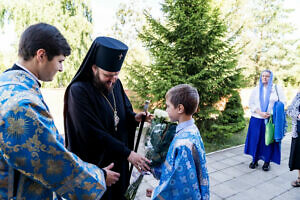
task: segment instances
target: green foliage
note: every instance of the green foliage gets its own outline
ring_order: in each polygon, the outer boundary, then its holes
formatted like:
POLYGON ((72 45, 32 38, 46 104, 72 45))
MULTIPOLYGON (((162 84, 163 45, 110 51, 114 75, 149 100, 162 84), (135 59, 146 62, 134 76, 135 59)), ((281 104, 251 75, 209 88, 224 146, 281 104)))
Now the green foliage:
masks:
POLYGON ((246 118, 246 126, 240 133, 236 134, 229 138, 224 138, 223 140, 219 141, 210 141, 204 140, 204 144, 206 153, 213 152, 219 150, 236 146, 240 145, 245 143, 245 141, 248 129, 249 119, 250 118, 246 118))
MULTIPOLYGON (((63 87, 67 85, 75 74, 83 59, 91 42, 92 26, 92 16, 89 1, 73 0, 28 0, 24 1, 12 0, 0 0, 0 24, 4 24, 6 22, 13 23, 17 37, 20 38, 21 33, 23 32, 25 28, 32 24, 43 22, 56 26, 66 38, 70 45, 72 50, 71 54, 64 63, 64 72, 58 73, 53 82, 44 84, 44 86, 59 87, 63 87)), ((17 53, 17 44, 14 44, 15 48, 17 53)), ((6 66, 7 68, 11 66, 6 66)))
POLYGON ((140 174, 136 180, 137 181, 135 181, 131 184, 130 184, 125 193, 125 195, 124 195, 127 200, 134 200, 135 198, 139 187, 142 182, 144 175, 142 174, 140 174))
POLYGON ((275 76, 280 84, 296 86, 300 83, 299 74, 300 58, 296 50, 297 41, 299 42, 299 36, 293 35, 296 26, 289 21, 288 17, 295 10, 291 9, 286 9, 284 5, 284 0, 256 0, 252 1, 242 0, 213 0, 217 6, 221 9, 222 16, 228 25, 231 33, 240 30, 239 34, 235 39, 235 41, 241 49, 242 52, 238 59, 238 65, 244 67, 243 73, 246 77, 248 86, 251 87, 257 84, 261 70, 270 69, 275 73, 275 76), (239 27, 243 27, 241 31, 239 27))
POLYGON ((294 10, 284 8, 283 4, 283 0, 255 0, 253 1, 247 1, 251 13, 248 17, 249 21, 247 27, 244 31, 245 38, 244 42, 247 43, 243 51, 243 63, 248 66, 245 72, 250 79, 249 86, 253 86, 258 82, 261 71, 265 69, 269 69, 273 71, 279 82, 284 82, 293 85, 299 84, 297 80, 297 73, 292 73, 299 71, 300 62, 295 50, 298 39, 293 39, 292 34, 295 30, 295 26, 287 20, 289 14, 294 10))
POLYGON ((145 9, 149 10, 149 8, 145 8, 145 2, 142 0, 129 0, 128 2, 120 4, 117 12, 116 13, 116 18, 117 20, 112 29, 111 36, 119 39, 127 44, 129 48, 127 55, 120 74, 120 79, 125 82, 126 87, 132 88, 137 86, 139 93, 132 93, 130 97, 131 101, 136 109, 141 109, 148 94, 148 81, 151 76, 151 69, 147 68, 145 65, 149 64, 149 58, 148 53, 142 45, 142 41, 138 38, 138 34, 137 30, 141 30, 146 21, 143 11, 145 9), (139 84, 134 80, 136 77, 140 80, 144 79, 146 81, 139 82, 139 84), (131 77, 131 73, 135 75, 134 77, 131 77))
POLYGON ((234 91, 226 104, 225 109, 215 121, 208 131, 210 134, 206 136, 209 142, 215 141, 219 141, 220 142, 233 136, 233 134, 241 132, 246 126, 245 120, 244 117, 244 112, 243 108, 241 104, 241 100, 238 92, 234 91))
POLYGON ((227 28, 224 21, 220 20, 219 9, 211 7, 210 1, 204 0, 166 0, 162 5, 162 10, 167 18, 164 23, 155 19, 147 12, 144 12, 148 23, 139 34, 139 37, 144 43, 150 52, 153 62, 148 65, 144 66, 139 63, 129 66, 129 75, 131 78, 128 85, 143 99, 149 99, 154 102, 156 107, 163 107, 165 94, 171 87, 178 84, 187 83, 192 85, 198 89, 200 97, 200 111, 194 115, 202 135, 205 137, 211 134, 206 130, 210 130, 212 125, 211 121, 215 120, 215 116, 220 112, 215 108, 215 104, 223 97, 229 96, 242 86, 241 68, 237 68, 237 53, 231 39, 225 39, 227 28))
POLYGON ((152 161, 151 162, 150 167, 156 167, 160 165, 165 161, 168 151, 170 145, 174 137, 176 132, 176 128, 177 124, 176 123, 164 122, 160 122, 160 120, 153 120, 151 124, 151 126, 148 130, 146 134, 147 137, 148 135, 148 140, 146 144, 145 143, 146 149, 146 158, 147 158, 152 161))
POLYGON ((291 24, 286 21, 287 15, 292 10, 285 9, 282 4, 284 0, 267 0, 269 1, 254 0, 254 6, 252 10, 254 21, 254 25, 252 29, 252 32, 257 39, 252 42, 256 43, 250 58, 254 65, 253 80, 254 85, 259 81, 260 72, 264 69, 270 69, 274 72, 277 72, 280 79, 282 79, 281 74, 290 70, 294 67, 297 61, 296 58, 295 51, 292 47, 297 40, 287 39, 289 34, 295 30, 295 29, 291 24))

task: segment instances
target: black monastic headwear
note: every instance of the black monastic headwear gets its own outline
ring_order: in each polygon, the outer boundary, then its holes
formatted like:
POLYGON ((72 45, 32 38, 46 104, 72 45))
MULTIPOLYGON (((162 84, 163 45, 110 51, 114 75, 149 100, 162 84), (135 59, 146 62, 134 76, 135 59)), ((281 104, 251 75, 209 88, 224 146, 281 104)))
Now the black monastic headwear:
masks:
POLYGON ((85 80, 92 80, 92 65, 94 64, 100 68, 107 71, 112 72, 116 72, 120 71, 122 65, 125 57, 128 50, 128 46, 116 39, 108 37, 97 37, 93 42, 90 48, 79 69, 70 84, 70 86, 73 82, 85 80))
POLYGON ((65 122, 66 113, 68 112, 67 107, 69 87, 75 82, 80 81, 89 81, 93 80, 92 66, 95 65, 107 71, 112 72, 116 72, 120 71, 122 65, 128 49, 127 45, 116 39, 108 37, 97 37, 93 42, 90 48, 79 69, 69 85, 66 90, 64 97, 64 120, 65 122))

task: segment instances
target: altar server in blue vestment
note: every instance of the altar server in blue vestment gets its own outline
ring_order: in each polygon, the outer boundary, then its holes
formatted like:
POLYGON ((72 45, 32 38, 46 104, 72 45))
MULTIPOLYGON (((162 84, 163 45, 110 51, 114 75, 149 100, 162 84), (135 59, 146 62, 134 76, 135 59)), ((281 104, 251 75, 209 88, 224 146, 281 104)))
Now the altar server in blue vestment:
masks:
MULTIPOLYGON (((249 100, 249 105, 251 112, 251 116, 247 135, 246 139, 244 153, 252 156, 252 161, 249 166, 249 168, 254 169, 258 166, 258 160, 263 160, 264 162, 262 169, 265 171, 269 171, 270 167, 270 162, 273 162, 277 164, 280 164, 281 155, 280 140, 278 140, 271 144, 267 146, 265 144, 265 126, 270 115, 273 114, 273 108, 275 103, 279 100, 282 102, 285 102, 285 98, 283 90, 280 86, 273 84, 273 73, 269 70, 264 70, 261 74, 258 86, 253 89, 249 100)), ((283 119, 285 115, 282 111, 280 115, 283 119)), ((284 123, 282 122, 277 122, 277 119, 275 123, 284 123)), ((278 115, 277 109, 276 114, 278 115)), ((284 133, 279 134, 283 135, 284 133)), ((284 104, 282 107, 284 108, 284 104)))
POLYGON ((153 175, 160 180, 159 185, 154 190, 152 196, 152 200, 208 200, 210 196, 209 191, 209 179, 206 164, 205 150, 204 147, 199 130, 194 123, 192 116, 196 111, 199 103, 199 96, 197 90, 189 85, 185 84, 181 84, 174 87, 169 90, 166 95, 166 101, 167 111, 171 121, 178 121, 179 123, 176 129, 176 133, 170 145, 165 162, 159 167, 153 169, 153 175))
MULTIPOLYGON (((0 75, 0 186, 0 199, 48 200, 59 199, 82 199, 89 200, 100 199, 106 189, 105 174, 109 174, 114 173, 107 168, 103 170, 92 164, 84 162, 64 147, 64 141, 57 131, 52 117, 40 91, 40 84, 38 80, 51 82, 56 72, 64 70, 62 64, 65 59, 70 53, 70 48, 66 40, 55 27, 44 23, 40 23, 28 27, 22 34, 19 45, 19 61, 10 68, 0 75)), ((108 182, 108 186, 117 180, 118 174, 116 172, 115 181, 108 182)))

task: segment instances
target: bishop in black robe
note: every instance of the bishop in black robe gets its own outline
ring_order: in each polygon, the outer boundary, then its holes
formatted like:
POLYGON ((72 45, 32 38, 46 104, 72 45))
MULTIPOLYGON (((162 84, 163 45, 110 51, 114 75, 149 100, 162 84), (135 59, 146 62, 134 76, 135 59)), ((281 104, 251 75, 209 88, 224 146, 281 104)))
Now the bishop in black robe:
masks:
MULTIPOLYGON (((87 162, 92 163, 102 168, 113 162, 114 166, 113 171, 120 173, 120 177, 118 182, 107 189, 102 199, 111 200, 124 200, 124 194, 129 184, 130 177, 129 172, 129 164, 127 159, 133 148, 135 132, 138 123, 135 119, 136 112, 133 112, 132 106, 124 90, 120 80, 116 81, 112 91, 104 91, 98 88, 95 84, 91 65, 95 64, 101 68, 108 71, 119 71, 125 56, 127 49, 122 46, 114 47, 112 49, 103 47, 103 41, 115 42, 110 38, 105 38, 101 37, 96 39, 92 45, 79 70, 66 90, 64 111, 65 133, 66 145, 69 150, 77 155, 83 160, 87 162), (117 126, 115 126, 114 115, 113 109, 115 106, 119 120, 117 126)), ((111 45, 110 43, 105 45, 111 45)))

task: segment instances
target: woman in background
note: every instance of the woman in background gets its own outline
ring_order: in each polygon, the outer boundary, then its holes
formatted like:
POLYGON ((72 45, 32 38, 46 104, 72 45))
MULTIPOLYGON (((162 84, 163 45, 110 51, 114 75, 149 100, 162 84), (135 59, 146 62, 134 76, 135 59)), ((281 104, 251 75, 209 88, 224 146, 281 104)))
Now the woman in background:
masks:
MULTIPOLYGON (((252 161, 249 166, 249 168, 254 169, 258 166, 258 160, 263 160, 264 162, 262 169, 265 171, 269 171, 271 161, 275 163, 280 164, 281 149, 280 148, 280 142, 274 142, 266 147, 265 142, 265 126, 269 118, 273 112, 274 103, 280 99, 280 101, 285 102, 285 97, 282 88, 273 84, 273 73, 269 70, 264 70, 261 74, 258 86, 253 89, 250 98, 249 102, 249 106, 251 111, 251 116, 247 135, 246 139, 244 153, 252 156, 252 161)), ((283 110, 285 106, 282 104, 283 110)), ((285 115, 284 112, 281 114, 285 115)))

